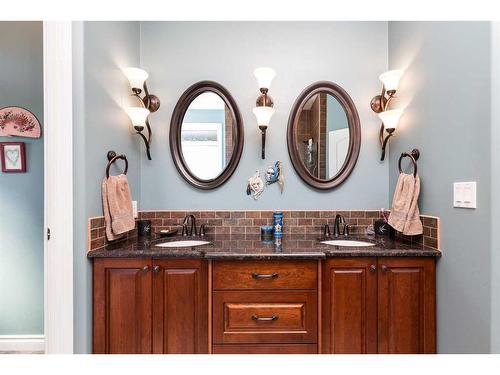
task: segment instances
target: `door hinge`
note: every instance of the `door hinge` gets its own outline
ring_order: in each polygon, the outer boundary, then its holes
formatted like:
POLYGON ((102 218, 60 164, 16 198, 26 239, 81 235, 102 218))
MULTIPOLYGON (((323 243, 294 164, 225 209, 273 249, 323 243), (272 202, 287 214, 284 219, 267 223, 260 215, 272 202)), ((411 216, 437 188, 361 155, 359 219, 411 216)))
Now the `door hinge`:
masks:
POLYGON ((50 228, 47 228, 47 240, 50 240, 51 236, 51 232, 50 228))

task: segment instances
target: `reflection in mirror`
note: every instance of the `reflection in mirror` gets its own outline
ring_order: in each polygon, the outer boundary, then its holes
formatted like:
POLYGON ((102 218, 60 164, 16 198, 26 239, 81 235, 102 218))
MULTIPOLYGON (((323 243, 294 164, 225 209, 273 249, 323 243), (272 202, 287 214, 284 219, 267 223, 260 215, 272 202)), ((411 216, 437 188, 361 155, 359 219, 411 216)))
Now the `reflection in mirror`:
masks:
POLYGON ((183 157, 191 173, 201 180, 210 180, 215 178, 222 173, 231 159, 233 152, 234 145, 232 112, 223 99, 215 93, 210 91, 205 91, 192 100, 183 118, 181 130, 181 146, 183 157))
POLYGON ((312 96, 304 105, 299 116, 295 135, 300 159, 309 173, 313 176, 323 180, 327 180, 331 179, 340 171, 346 160, 349 149, 349 125, 347 115, 342 105, 332 94, 321 92, 312 96))

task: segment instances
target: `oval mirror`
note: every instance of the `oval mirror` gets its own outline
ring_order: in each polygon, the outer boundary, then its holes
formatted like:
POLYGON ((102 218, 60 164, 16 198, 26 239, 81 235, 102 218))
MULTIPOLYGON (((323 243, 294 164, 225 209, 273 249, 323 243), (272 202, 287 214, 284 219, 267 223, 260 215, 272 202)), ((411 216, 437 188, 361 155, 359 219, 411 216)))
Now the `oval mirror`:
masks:
POLYGON ((174 162, 179 172, 189 183, 198 188, 205 189, 213 189, 225 183, 234 172, 238 164, 242 153, 244 140, 242 120, 236 103, 227 90, 217 82, 203 81, 195 84, 188 88, 180 98, 173 112, 170 129, 170 148, 174 162))
POLYGON ((293 105, 288 122, 287 139, 288 149, 292 164, 299 175, 307 184, 319 189, 330 189, 339 185, 347 178, 354 168, 359 154, 361 137, 359 117, 353 101, 344 89, 332 82, 323 81, 312 84, 303 91, 293 105))

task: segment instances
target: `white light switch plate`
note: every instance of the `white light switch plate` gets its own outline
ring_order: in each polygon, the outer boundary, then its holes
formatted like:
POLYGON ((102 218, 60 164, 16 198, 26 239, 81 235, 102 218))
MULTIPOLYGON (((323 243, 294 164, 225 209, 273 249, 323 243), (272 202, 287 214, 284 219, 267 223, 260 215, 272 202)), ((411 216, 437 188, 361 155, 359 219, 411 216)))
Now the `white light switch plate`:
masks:
POLYGON ((137 201, 132 201, 133 212, 133 216, 134 218, 138 218, 138 210, 137 201))
POLYGON ((476 182, 457 182, 453 184, 453 203, 454 207, 465 208, 476 208, 476 182))

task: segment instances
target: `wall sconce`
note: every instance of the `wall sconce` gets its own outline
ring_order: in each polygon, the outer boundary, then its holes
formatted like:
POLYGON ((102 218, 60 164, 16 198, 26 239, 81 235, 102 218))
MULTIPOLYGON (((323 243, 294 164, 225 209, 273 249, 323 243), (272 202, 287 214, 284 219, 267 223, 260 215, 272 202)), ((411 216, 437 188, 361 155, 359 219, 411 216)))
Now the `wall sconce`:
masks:
POLYGON ((140 107, 129 107, 125 109, 130 118, 136 132, 136 134, 140 135, 144 142, 146 147, 147 159, 152 160, 150 152, 150 147, 152 140, 152 131, 150 126, 148 117, 150 113, 155 112, 160 108, 160 101, 158 97, 149 93, 146 83, 148 77, 148 73, 140 68, 129 67, 124 69, 124 73, 128 79, 132 90, 132 95, 138 99, 141 105, 140 107), (148 133, 146 137, 143 133, 145 126, 148 133), (144 89, 144 93, 141 98, 141 94, 144 89))
POLYGON ((381 161, 385 160, 385 150, 389 139, 393 134, 397 127, 398 123, 403 111, 401 110, 388 110, 390 102, 394 96, 398 88, 399 82, 404 72, 403 70, 391 70, 380 75, 379 78, 382 81, 383 85, 382 93, 372 98, 370 105, 373 111, 377 113, 382 122, 379 137, 382 148, 381 161), (386 137, 384 137, 384 129, 388 133, 386 137))
POLYGON ((261 94, 256 101, 256 107, 252 110, 256 117, 259 128, 261 130, 262 140, 262 145, 261 158, 265 160, 265 149, 266 131, 270 121, 274 113, 274 104, 272 99, 268 94, 271 83, 277 73, 272 68, 262 67, 254 70, 254 74, 258 82, 261 94))

